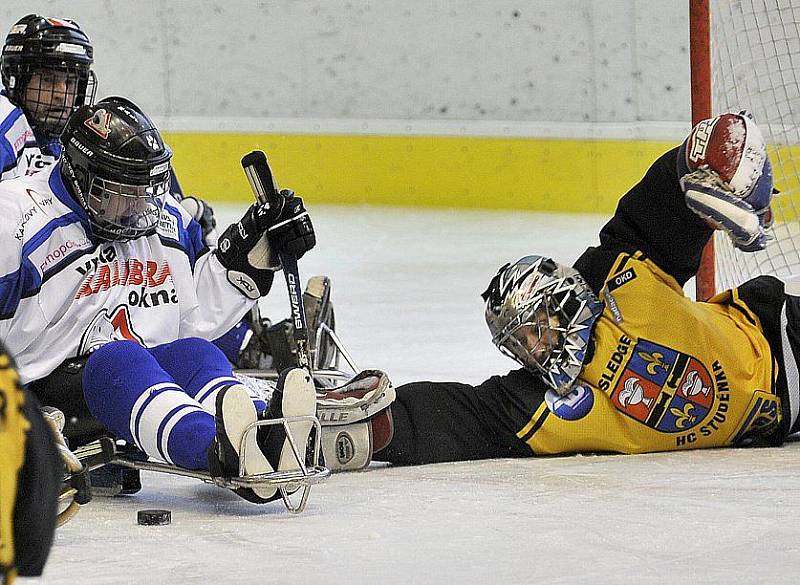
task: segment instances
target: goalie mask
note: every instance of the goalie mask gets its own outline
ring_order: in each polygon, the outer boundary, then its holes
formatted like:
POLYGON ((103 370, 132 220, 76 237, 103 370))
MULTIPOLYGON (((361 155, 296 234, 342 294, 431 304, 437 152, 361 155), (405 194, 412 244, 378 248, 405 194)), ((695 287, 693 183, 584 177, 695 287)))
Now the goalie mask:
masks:
POLYGON ((577 271, 540 256, 527 256, 514 263, 502 266, 482 295, 486 303, 486 320, 495 344, 501 351, 541 377, 551 387, 561 395, 567 393, 578 376, 585 360, 587 348, 593 325, 602 312, 603 306, 577 271))
POLYGON ((150 120, 135 104, 121 97, 109 97, 91 106, 82 106, 71 116, 62 135, 63 151, 61 162, 62 177, 74 197, 87 211, 93 234, 104 240, 129 240, 154 233, 158 223, 170 185, 170 166, 171 152, 150 120))
POLYGON ((22 109, 38 139, 51 140, 58 138, 69 116, 76 108, 93 100, 96 82, 91 67, 93 60, 93 48, 87 36, 74 21, 29 14, 19 20, 11 29, 6 39, 0 59, 0 75, 9 100, 22 109))

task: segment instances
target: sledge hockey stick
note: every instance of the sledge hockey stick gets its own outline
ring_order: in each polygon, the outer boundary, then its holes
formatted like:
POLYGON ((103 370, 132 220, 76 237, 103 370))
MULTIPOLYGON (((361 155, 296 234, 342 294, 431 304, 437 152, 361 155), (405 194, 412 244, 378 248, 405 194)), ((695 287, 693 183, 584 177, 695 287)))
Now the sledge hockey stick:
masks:
MULTIPOLYGON (((282 265, 287 287, 291 309, 291 315, 294 328, 294 337, 297 347, 297 366, 311 371, 308 349, 308 334, 296 257, 292 254, 280 253, 279 258, 282 265)), ((241 163, 257 201, 262 204, 266 203, 271 207, 280 205, 280 195, 266 156, 263 151, 255 150, 246 155, 242 158, 241 163)))

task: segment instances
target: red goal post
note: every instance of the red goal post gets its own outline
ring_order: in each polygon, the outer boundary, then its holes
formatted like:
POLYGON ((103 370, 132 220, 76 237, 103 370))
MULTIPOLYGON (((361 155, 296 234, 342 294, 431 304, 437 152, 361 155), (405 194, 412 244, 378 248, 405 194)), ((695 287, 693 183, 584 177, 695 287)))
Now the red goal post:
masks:
POLYGON ((764 134, 773 166, 775 186, 780 192, 772 202, 775 220, 767 250, 746 255, 732 247, 724 235, 718 232, 705 252, 697 279, 697 299, 705 299, 717 292, 737 285, 759 274, 782 276, 800 273, 800 0, 689 0, 692 122, 728 111, 750 110, 764 134))

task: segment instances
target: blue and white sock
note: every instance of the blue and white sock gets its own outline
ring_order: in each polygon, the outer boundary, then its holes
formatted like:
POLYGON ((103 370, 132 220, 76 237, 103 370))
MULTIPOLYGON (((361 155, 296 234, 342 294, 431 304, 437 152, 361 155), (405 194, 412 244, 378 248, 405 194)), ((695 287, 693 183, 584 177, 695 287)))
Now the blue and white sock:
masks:
POLYGON ((84 369, 83 377, 84 397, 91 413, 116 436, 135 444, 151 457, 189 469, 207 469, 207 452, 216 434, 214 416, 203 410, 200 404, 186 393, 167 372, 162 369, 149 350, 131 341, 114 341, 103 346, 91 354, 84 369))
MULTIPOLYGON (((206 411, 214 413, 216 396, 222 387, 241 383, 233 374, 231 364, 220 349, 210 342, 199 338, 186 338, 155 347, 150 350, 161 366, 187 393, 198 401, 206 411)), ((253 400, 258 412, 265 411, 266 404, 261 396, 248 387, 248 393, 253 400)))

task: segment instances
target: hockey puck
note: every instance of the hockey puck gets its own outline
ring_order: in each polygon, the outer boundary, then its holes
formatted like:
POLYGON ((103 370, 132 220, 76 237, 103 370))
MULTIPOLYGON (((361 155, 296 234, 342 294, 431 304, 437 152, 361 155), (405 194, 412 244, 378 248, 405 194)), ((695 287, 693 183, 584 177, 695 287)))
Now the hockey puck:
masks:
POLYGON ((171 511, 167 510, 151 509, 146 510, 141 510, 137 512, 137 523, 140 525, 167 525, 171 523, 171 511))

